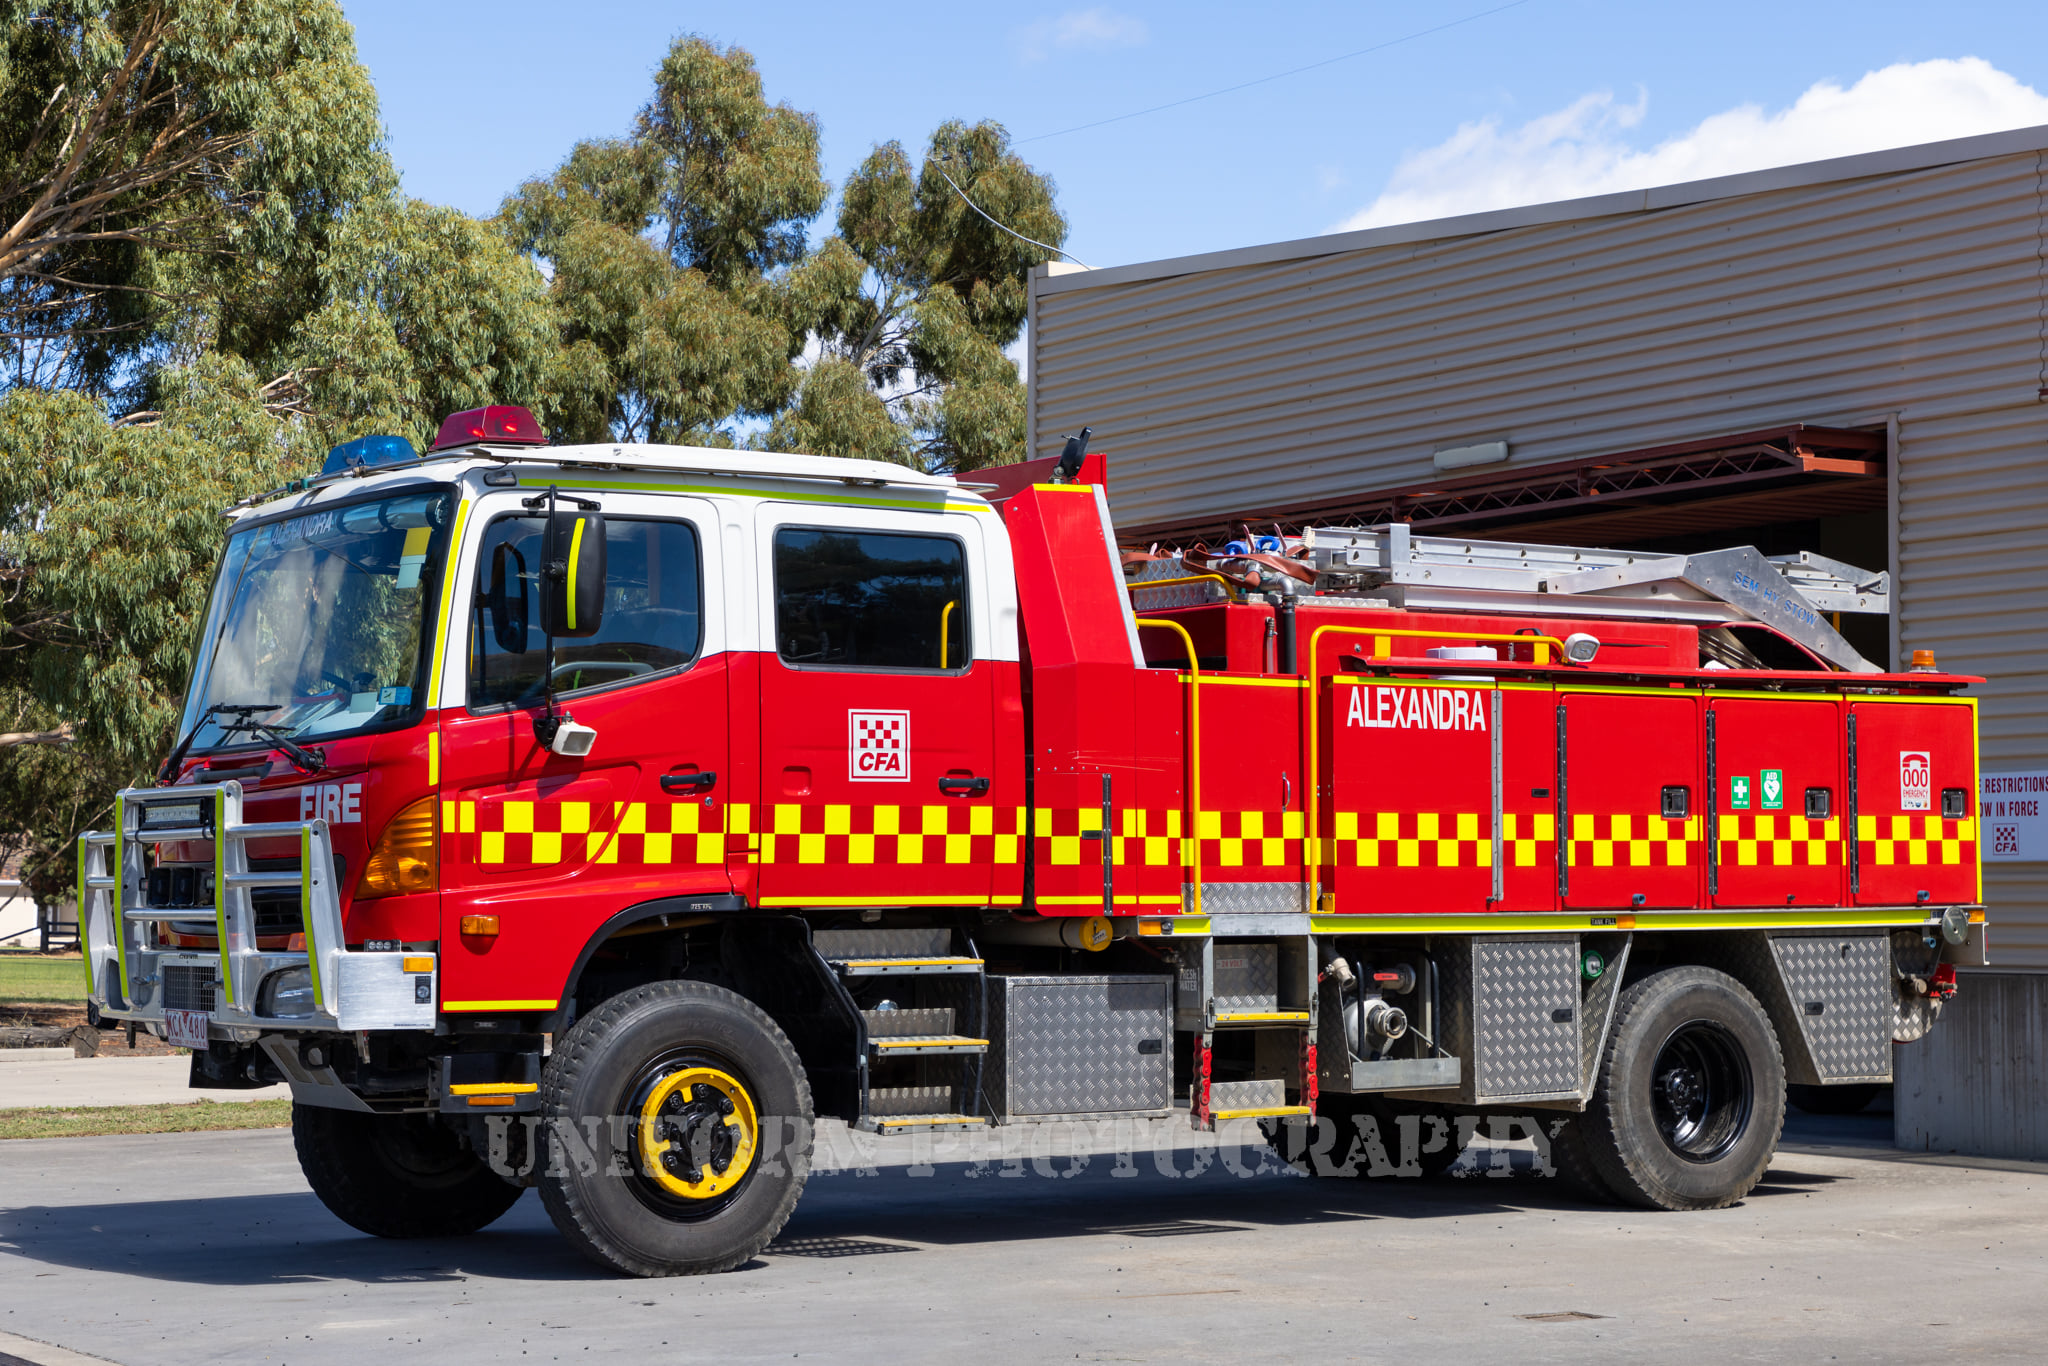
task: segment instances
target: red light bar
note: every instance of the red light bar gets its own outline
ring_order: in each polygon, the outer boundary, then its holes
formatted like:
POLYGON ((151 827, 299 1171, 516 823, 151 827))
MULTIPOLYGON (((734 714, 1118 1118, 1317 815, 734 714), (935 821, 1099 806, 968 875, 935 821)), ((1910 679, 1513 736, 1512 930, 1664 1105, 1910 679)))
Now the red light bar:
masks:
POLYGON ((444 419, 429 450, 436 451, 473 444, 516 445, 548 445, 548 439, 530 411, 522 406, 493 405, 483 408, 457 413, 444 419))

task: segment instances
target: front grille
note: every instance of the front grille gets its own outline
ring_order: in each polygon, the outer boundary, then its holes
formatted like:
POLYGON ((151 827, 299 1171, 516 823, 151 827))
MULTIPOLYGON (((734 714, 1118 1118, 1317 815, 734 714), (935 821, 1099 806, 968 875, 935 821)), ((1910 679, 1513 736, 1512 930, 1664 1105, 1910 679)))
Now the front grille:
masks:
POLYGON ((187 965, 165 965, 162 970, 164 992, 163 1007, 169 1009, 213 1011, 215 1002, 215 988, 214 971, 211 967, 187 965))
MULTIPOLYGON (((255 933, 259 939, 282 937, 301 932, 303 928, 300 892, 291 888, 257 889, 251 892, 255 933)), ((216 932, 215 922, 211 918, 203 920, 181 920, 169 922, 170 927, 175 933, 191 936, 213 936, 216 932)))

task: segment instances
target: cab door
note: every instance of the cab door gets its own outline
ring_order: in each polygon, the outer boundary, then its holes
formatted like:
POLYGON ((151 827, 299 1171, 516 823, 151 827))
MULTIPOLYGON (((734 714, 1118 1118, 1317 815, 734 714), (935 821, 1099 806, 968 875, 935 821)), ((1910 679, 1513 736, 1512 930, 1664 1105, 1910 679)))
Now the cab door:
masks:
POLYGON ((605 613, 595 636, 557 640, 552 673, 559 711, 598 732, 590 754, 579 759, 552 754, 534 735, 549 669, 537 608, 541 514, 509 494, 482 500, 469 516, 476 527, 458 586, 450 632, 462 641, 456 706, 443 706, 439 738, 444 906, 444 1009, 551 1007, 577 951, 615 914, 642 901, 729 895, 724 836, 729 802, 728 654, 716 606, 722 599, 720 528, 709 502, 693 499, 621 494, 604 498, 607 561, 605 613), (495 936, 464 935, 458 918, 467 915, 497 916, 495 936))
POLYGON ((995 675, 981 528, 969 515, 770 504, 759 508, 756 536, 764 639, 760 661, 760 819, 755 857, 759 904, 767 906, 987 905, 1000 839, 1015 844, 1019 832, 995 816, 1022 807, 1023 795, 997 766, 994 741, 995 675))

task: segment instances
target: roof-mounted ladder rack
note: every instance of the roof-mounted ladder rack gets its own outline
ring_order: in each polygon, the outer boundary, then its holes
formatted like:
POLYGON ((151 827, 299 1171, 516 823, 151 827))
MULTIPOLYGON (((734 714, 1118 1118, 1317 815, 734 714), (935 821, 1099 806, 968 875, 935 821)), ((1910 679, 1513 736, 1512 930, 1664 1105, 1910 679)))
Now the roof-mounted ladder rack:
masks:
POLYGON ((1890 613, 1890 573, 1869 571, 1811 553, 1767 557, 1749 546, 1676 556, 1633 551, 1415 535, 1405 523, 1369 529, 1308 529, 1302 538, 1318 571, 1318 591, 1369 592, 1398 608, 1530 611, 1532 594, 1550 598, 1539 609, 1559 615, 1648 617, 1708 624, 1754 621, 1769 625, 1839 668, 1853 672, 1882 672, 1852 648, 1833 626, 1831 613, 1890 613))

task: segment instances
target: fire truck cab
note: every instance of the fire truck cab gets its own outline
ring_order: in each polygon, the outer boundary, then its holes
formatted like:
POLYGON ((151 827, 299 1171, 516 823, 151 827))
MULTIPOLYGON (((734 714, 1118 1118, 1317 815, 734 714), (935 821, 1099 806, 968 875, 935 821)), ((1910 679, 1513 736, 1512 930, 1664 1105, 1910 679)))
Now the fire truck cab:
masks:
POLYGON ((1448 1164, 1481 1113, 1543 1114, 1558 1169, 1599 1196, 1670 1209, 1726 1205, 1757 1181, 1775 1146, 1786 1088, 1888 1081, 1892 1042, 1925 1032, 1963 964, 1985 961, 1975 836, 1975 711, 1963 677, 1878 671, 1829 626, 1830 612, 1886 610, 1885 576, 1745 550, 1690 557, 1430 541, 1402 528, 1318 529, 1210 554, 1122 555, 1095 457, 984 489, 875 462, 647 445, 552 447, 520 408, 456 415, 424 456, 391 437, 338 447, 322 474, 234 509, 176 748, 157 786, 120 793, 113 828, 81 839, 78 894, 94 1006, 192 1048, 194 1086, 292 1085, 297 1149, 312 1187, 344 1221, 385 1237, 474 1231, 534 1184, 564 1235, 601 1264, 643 1275, 731 1268, 772 1240, 802 1192, 817 1116, 884 1133, 1065 1117, 1257 1120, 1283 1158, 1321 1174, 1361 1171, 1383 1125, 1405 1173, 1448 1164))

